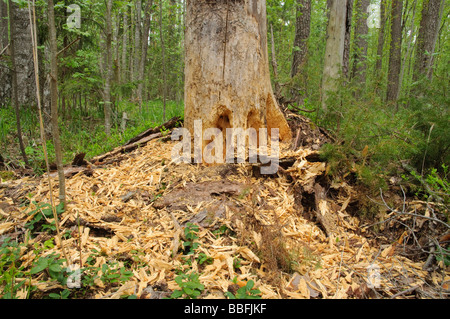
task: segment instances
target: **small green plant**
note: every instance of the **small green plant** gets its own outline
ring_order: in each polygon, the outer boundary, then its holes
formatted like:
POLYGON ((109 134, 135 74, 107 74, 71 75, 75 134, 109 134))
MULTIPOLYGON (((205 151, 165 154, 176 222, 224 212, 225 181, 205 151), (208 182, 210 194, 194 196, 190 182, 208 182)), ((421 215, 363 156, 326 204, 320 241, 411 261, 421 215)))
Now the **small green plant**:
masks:
POLYGON ((56 280, 62 285, 66 285, 67 279, 65 272, 67 268, 63 267, 64 259, 59 259, 60 255, 53 253, 46 257, 41 257, 34 263, 30 271, 30 275, 34 275, 39 273, 45 271, 46 273, 51 279, 56 280))
MULTIPOLYGON (((34 204, 36 208, 27 213, 28 215, 34 217, 30 221, 25 224, 25 227, 34 233, 35 232, 46 231, 52 233, 56 230, 55 221, 53 220, 48 224, 47 219, 53 219, 53 214, 52 206, 47 203, 38 203, 34 201, 31 203, 34 204)), ((64 212, 63 203, 56 206, 56 211, 57 215, 58 215, 64 212)))
POLYGON ((52 299, 68 299, 69 295, 70 295, 70 291, 66 289, 63 289, 59 294, 55 293, 50 293, 49 296, 52 299))
POLYGON ((206 264, 212 264, 213 262, 213 258, 210 257, 204 253, 199 253, 197 259, 199 265, 206 264))
POLYGON ((134 274, 130 271, 127 271, 124 266, 119 268, 117 263, 113 263, 115 264, 103 264, 101 268, 102 272, 102 274, 100 278, 105 284, 113 284, 121 282, 125 282, 129 280, 132 276, 134 274))
POLYGON ((219 228, 211 232, 217 237, 217 238, 226 234, 227 232, 231 232, 227 225, 221 225, 219 228))
POLYGON ((240 258, 236 257, 233 260, 233 268, 236 270, 240 268, 242 266, 241 263, 242 260, 240 258))
MULTIPOLYGON (((234 295, 230 292, 229 291, 225 292, 225 296, 226 296, 230 299, 261 299, 261 294, 260 290, 256 289, 253 289, 254 285, 254 281, 253 280, 249 280, 246 285, 238 289, 235 295, 234 295)), ((237 282, 237 277, 236 276, 233 280, 233 284, 237 282)))
POLYGON ((182 243, 185 248, 185 250, 188 249, 187 255, 189 255, 194 254, 195 250, 199 247, 199 243, 195 242, 199 237, 197 234, 198 230, 199 232, 199 228, 198 226, 194 224, 189 222, 188 224, 187 222, 185 229, 184 228, 184 233, 186 241, 182 243))
POLYGON ((26 277, 22 266, 18 266, 19 259, 21 255, 21 248, 23 245, 11 240, 8 236, 4 241, 0 247, 0 295, 2 299, 15 299, 15 292, 25 283, 25 279, 19 282, 16 282, 16 278, 21 278, 26 277))
POLYGON ((181 297, 185 299, 195 299, 202 293, 204 289, 204 285, 200 283, 199 278, 199 274, 193 272, 189 274, 182 273, 175 278, 175 282, 177 283, 180 288, 179 290, 174 290, 170 298, 173 299, 177 299, 181 297))

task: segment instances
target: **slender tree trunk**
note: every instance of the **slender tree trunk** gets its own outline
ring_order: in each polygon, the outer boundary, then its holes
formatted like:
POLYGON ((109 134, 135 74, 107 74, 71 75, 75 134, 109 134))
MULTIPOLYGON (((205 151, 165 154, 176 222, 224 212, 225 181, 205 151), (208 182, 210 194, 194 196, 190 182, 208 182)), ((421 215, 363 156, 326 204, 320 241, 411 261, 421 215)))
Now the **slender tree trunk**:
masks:
POLYGON ((16 5, 10 0, 9 1, 9 17, 10 35, 10 53, 11 57, 12 77, 12 96, 11 100, 15 110, 16 118, 16 124, 19 143, 20 151, 22 155, 24 161, 26 165, 29 165, 27 155, 26 157, 25 149, 23 141, 21 125, 20 116, 20 107, 18 97, 18 92, 17 69, 16 62, 15 42, 16 32, 14 23, 13 19, 15 12, 16 5))
POLYGON ((384 42, 386 22, 386 1, 388 0, 381 0, 380 7, 380 28, 378 37, 377 54, 376 66, 375 68, 377 75, 380 73, 382 65, 383 53, 384 42))
POLYGON ((342 73, 345 79, 349 79, 350 61, 350 48, 352 23, 353 9, 353 1, 355 0, 347 0, 346 19, 345 26, 344 49, 343 56, 342 69, 342 73))
POLYGON ((367 14, 367 10, 371 0, 357 0, 356 5, 356 13, 357 21, 356 19, 355 38, 355 47, 353 55, 353 62, 351 78, 357 77, 359 82, 364 85, 366 77, 366 59, 368 47, 367 37, 368 33, 367 14))
MULTIPOLYGON (((0 52, 3 52, 3 56, 7 55, 9 42, 8 35, 8 3, 5 1, 0 1, 0 52)), ((7 105, 9 97, 11 93, 11 85, 10 87, 11 79, 11 73, 9 69, 0 66, 0 83, 2 83, 0 86, 0 107, 7 105)))
POLYGON ((127 74, 128 74, 127 65, 127 58, 128 38, 128 7, 126 4, 125 7, 123 21, 123 26, 122 57, 122 64, 121 62, 122 67, 121 78, 121 82, 122 84, 126 83, 128 79, 127 74))
POLYGON ((139 65, 139 74, 138 81, 139 79, 138 88, 138 94, 139 104, 141 108, 143 101, 143 91, 145 75, 145 67, 147 58, 148 48, 148 40, 150 29, 151 9, 153 5, 153 0, 148 0, 144 12, 144 25, 142 34, 141 45, 141 53, 139 65))
POLYGON ((412 44, 412 40, 414 36, 415 30, 414 25, 416 12, 417 4, 417 0, 414 0, 413 9, 413 13, 412 15, 411 22, 409 30, 408 43, 404 59, 403 60, 402 66, 401 68, 399 80, 400 84, 400 90, 399 88, 397 99, 400 97, 401 87, 402 82, 403 84, 403 80, 407 63, 406 62, 411 60, 412 53, 413 49, 411 45, 412 44))
POLYGON ((167 83, 166 77, 167 77, 166 73, 165 52, 165 46, 163 33, 162 24, 162 0, 160 0, 159 22, 160 36, 161 43, 162 57, 162 62, 163 82, 163 122, 167 121, 166 120, 166 101, 167 83))
POLYGON ((310 35, 311 13, 311 0, 297 0, 296 13, 296 21, 294 45, 293 54, 293 60, 291 70, 291 77, 294 77, 303 67, 306 62, 307 58, 308 50, 307 41, 310 35))
POLYGON ((276 59, 275 43, 274 39, 273 30, 272 24, 270 27, 271 35, 271 48, 272 66, 274 78, 275 92, 275 96, 279 96, 281 89, 280 90, 280 85, 278 82, 278 67, 276 59))
POLYGON ((422 14, 422 18, 420 24, 419 32, 417 40, 417 45, 413 77, 414 81, 416 81, 422 76, 426 76, 431 80, 433 55, 440 26, 440 20, 441 22, 440 14, 441 0, 424 0, 422 14))
POLYGON ((291 131, 274 97, 270 79, 267 39, 266 8, 266 0, 249 0, 235 1, 231 0, 215 1, 198 0, 200 1, 187 1, 186 16, 185 51, 185 126, 193 135, 194 131, 194 121, 202 120, 202 132, 211 127, 226 132, 226 128, 253 128, 257 131, 261 128, 267 128, 269 135, 272 128, 278 128, 280 138, 287 141, 291 139, 291 131))
POLYGON ((392 0, 391 19, 391 37, 390 50, 389 63, 388 82, 387 95, 386 100, 389 102, 396 102, 400 85, 399 80, 400 73, 401 67, 401 56, 402 52, 401 48, 402 38, 402 20, 403 0, 392 0))
POLYGON ((66 207, 65 179, 62 159, 62 152, 59 132, 58 115, 58 84, 57 47, 57 40, 53 0, 48 0, 48 23, 49 31, 50 53, 50 90, 51 112, 52 133, 55 151, 56 160, 56 164, 58 172, 59 184, 59 200, 66 207))
POLYGON ((106 71, 106 75, 104 91, 104 105, 105 127, 105 132, 107 136, 110 136, 111 130, 111 90, 112 68, 112 23, 111 19, 112 11, 112 0, 108 0, 106 8, 106 30, 105 28, 106 36, 106 71))
POLYGON ((327 108, 327 103, 328 93, 337 90, 337 82, 341 73, 344 59, 344 53, 347 13, 347 0, 329 0, 329 18, 327 30, 327 39, 326 43, 324 64, 322 86, 322 107, 325 111, 327 108))
POLYGON ((141 25, 142 21, 141 17, 142 9, 142 0, 137 0, 136 3, 136 13, 135 28, 134 49, 134 64, 133 62, 134 67, 132 71, 132 78, 133 82, 138 80, 139 68, 139 64, 141 52, 140 51, 141 29, 141 25))

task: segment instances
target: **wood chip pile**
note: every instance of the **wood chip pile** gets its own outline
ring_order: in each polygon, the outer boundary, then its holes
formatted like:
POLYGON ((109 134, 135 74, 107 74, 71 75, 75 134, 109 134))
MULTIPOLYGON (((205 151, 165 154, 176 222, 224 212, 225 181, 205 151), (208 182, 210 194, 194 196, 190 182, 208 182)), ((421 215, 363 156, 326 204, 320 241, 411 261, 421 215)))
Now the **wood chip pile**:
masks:
MULTIPOLYGON (((311 162, 306 159, 317 151, 308 149, 282 150, 282 158, 295 158, 293 164, 281 170, 277 176, 254 176, 252 164, 228 164, 213 166, 190 164, 176 164, 171 161, 171 152, 174 142, 155 139, 111 164, 82 170, 66 180, 68 208, 60 217, 61 232, 70 231, 71 237, 62 241, 72 265, 80 264, 80 240, 82 266, 92 261, 97 268, 106 263, 117 262, 132 272, 132 277, 118 285, 106 285, 98 278, 90 288, 91 297, 112 299, 127 295, 135 295, 139 298, 164 298, 180 286, 174 281, 178 273, 195 271, 205 288, 199 298, 225 298, 224 293, 253 279, 263 298, 367 298, 406 297, 418 288, 425 292, 450 280, 449 273, 432 273, 422 270, 423 262, 415 262, 399 255, 396 249, 396 242, 385 246, 377 246, 365 237, 365 229, 361 227, 360 220, 346 212, 353 194, 352 187, 344 183, 330 185, 342 195, 333 202, 325 196, 316 196, 310 207, 303 207, 297 202, 295 193, 299 188, 314 195, 317 191, 317 179, 326 171, 326 163, 318 161, 311 162), (185 226, 189 223, 199 225, 197 251, 187 257, 183 248, 185 226), (325 223, 305 219, 304 212, 315 208, 317 216, 325 216, 331 222, 328 229, 325 223), (210 258, 208 263, 200 264, 196 257, 201 253, 210 258)), ((0 241, 7 236, 24 237, 24 225, 34 217, 27 214, 35 208, 33 202, 49 203, 48 179, 25 178, 9 182, 7 187, 0 188, 0 213, 2 217, 0 225, 0 241), (29 197, 20 207, 14 189, 29 197)), ((41 276, 33 279, 32 283, 42 292, 66 288, 41 276)), ((36 256, 33 249, 23 250, 20 260, 24 267, 30 266, 36 256)), ((56 245, 43 251, 41 258, 56 252, 62 256, 61 244, 57 240, 56 245)), ((29 245, 49 239, 50 235, 43 233, 29 240, 29 245)), ((26 283, 17 294, 26 297, 26 283)), ((54 197, 57 198, 57 177, 54 181, 54 197)))

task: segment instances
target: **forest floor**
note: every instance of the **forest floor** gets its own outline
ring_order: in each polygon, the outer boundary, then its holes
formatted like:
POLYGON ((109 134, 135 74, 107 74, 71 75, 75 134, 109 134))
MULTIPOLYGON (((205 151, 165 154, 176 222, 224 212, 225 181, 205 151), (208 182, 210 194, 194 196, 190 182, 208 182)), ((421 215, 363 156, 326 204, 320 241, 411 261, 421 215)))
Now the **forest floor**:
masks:
MULTIPOLYGON (((153 299, 177 297, 218 298, 236 297, 241 298, 446 298, 449 292, 450 270, 428 242, 432 238, 445 247, 447 226, 440 220, 439 203, 429 203, 412 198, 404 198, 399 188, 372 199, 379 211, 376 220, 362 218, 357 205, 368 197, 349 181, 333 181, 326 174, 327 164, 319 158, 318 149, 327 139, 327 135, 304 118, 293 115, 294 145, 282 145, 279 172, 273 176, 259 175, 259 165, 249 163, 216 165, 176 164, 171 161, 171 152, 175 143, 163 132, 139 137, 148 139, 133 149, 119 148, 105 156, 67 168, 66 184, 68 207, 59 217, 64 250, 51 227, 52 217, 42 204, 49 203, 48 176, 36 177, 28 176, 6 181, 0 186, 0 245, 5 248, 10 238, 20 244, 15 266, 23 272, 13 278, 18 283, 24 282, 13 292, 17 298, 45 298, 62 295, 65 290, 70 298, 103 298, 108 299, 132 297, 153 299), (70 264, 82 266, 81 288, 68 289, 58 275, 57 258, 69 258, 70 264), (435 253, 436 258, 430 258, 428 252, 435 253)), ((57 177, 52 173, 53 194, 57 198, 57 177)))

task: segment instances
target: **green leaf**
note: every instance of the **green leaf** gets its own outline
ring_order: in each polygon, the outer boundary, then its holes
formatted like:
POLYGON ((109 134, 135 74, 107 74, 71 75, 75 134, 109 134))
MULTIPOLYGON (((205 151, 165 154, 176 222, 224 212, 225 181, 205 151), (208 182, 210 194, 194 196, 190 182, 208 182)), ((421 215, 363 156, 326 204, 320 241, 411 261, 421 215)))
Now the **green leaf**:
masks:
POLYGON ((171 298, 177 299, 175 298, 180 298, 183 294, 184 293, 180 290, 176 290, 172 293, 171 298))
POLYGON ((49 266, 49 270, 53 271, 54 272, 61 272, 62 270, 62 269, 61 265, 57 264, 58 263, 54 263, 49 266))
POLYGON ((34 267, 30 270, 30 274, 36 274, 44 270, 48 267, 48 259, 44 258, 40 258, 35 267, 34 267))

